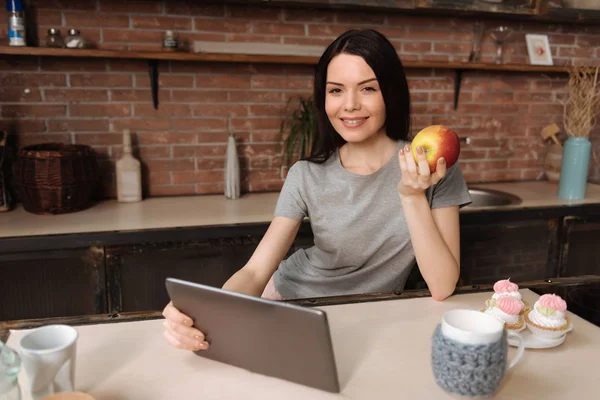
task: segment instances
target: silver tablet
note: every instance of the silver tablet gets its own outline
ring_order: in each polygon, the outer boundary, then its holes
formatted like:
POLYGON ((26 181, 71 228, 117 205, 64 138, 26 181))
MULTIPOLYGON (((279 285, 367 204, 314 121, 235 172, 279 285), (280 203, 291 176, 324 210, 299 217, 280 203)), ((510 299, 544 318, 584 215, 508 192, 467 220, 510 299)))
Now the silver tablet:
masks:
POLYGON ((166 289, 175 307, 194 320, 194 326, 203 332, 210 344, 209 350, 195 352, 200 356, 243 368, 255 372, 331 392, 338 393, 340 388, 331 337, 326 313, 321 310, 251 296, 172 278, 166 278, 166 289))

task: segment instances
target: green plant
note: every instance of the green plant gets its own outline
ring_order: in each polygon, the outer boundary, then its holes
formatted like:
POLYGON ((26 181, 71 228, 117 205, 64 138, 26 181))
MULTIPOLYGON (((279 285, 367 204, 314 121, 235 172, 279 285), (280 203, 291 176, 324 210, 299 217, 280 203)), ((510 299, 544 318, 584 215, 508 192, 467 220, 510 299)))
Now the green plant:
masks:
MULTIPOLYGON (((316 110, 312 96, 305 98, 300 97, 298 107, 292 114, 288 116, 282 121, 280 131, 280 140, 283 140, 282 149, 282 157, 281 172, 285 166, 290 167, 296 159, 301 159, 309 155, 313 144, 317 134, 316 110)), ((290 103, 288 101, 288 108, 290 103)))

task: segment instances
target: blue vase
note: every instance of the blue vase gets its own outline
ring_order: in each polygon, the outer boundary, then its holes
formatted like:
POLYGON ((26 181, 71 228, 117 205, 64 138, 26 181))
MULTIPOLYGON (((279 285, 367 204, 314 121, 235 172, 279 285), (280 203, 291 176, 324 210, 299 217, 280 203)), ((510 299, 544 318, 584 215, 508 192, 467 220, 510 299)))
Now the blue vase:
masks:
POLYGON ((588 138, 584 137, 569 137, 565 142, 564 146, 558 193, 559 198, 570 200, 584 200, 588 175, 588 170, 591 151, 591 144, 588 138))

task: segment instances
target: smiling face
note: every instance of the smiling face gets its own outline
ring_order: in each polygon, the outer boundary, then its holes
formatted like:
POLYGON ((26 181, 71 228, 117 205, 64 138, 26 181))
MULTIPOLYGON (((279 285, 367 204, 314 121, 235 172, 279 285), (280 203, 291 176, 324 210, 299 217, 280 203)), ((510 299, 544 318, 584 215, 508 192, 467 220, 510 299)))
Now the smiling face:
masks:
POLYGON ((328 66, 327 71, 325 102, 325 111, 333 127, 347 142, 354 143, 363 142, 380 135, 385 135, 386 108, 380 88, 374 72, 362 57, 341 53, 333 58, 328 66))

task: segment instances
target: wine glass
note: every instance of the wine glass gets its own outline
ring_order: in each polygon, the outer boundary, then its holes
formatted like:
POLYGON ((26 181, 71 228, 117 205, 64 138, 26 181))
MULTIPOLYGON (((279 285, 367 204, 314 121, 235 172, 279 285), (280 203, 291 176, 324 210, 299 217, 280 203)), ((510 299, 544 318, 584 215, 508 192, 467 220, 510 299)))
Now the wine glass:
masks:
POLYGON ((507 39, 513 34, 514 30, 509 27, 505 26, 500 26, 493 29, 490 32, 492 38, 497 47, 497 53, 495 61, 496 64, 501 64, 503 56, 503 47, 507 39))

